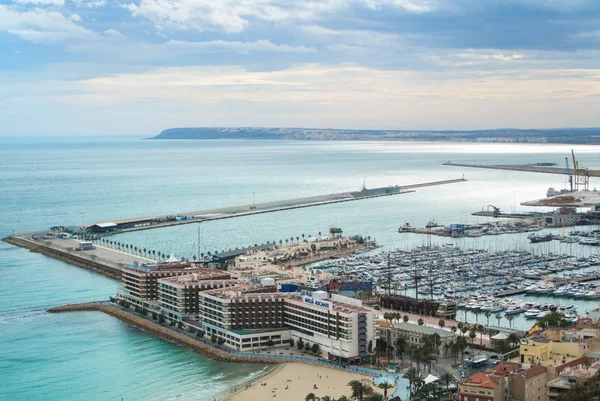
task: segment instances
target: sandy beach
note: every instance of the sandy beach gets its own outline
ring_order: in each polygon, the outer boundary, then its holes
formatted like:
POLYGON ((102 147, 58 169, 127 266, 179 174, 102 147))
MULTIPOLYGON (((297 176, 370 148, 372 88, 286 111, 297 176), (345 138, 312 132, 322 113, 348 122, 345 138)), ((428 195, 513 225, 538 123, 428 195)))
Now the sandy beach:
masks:
POLYGON ((303 364, 289 363, 278 367, 268 374, 250 383, 248 388, 243 387, 234 393, 218 399, 218 401, 264 401, 270 399, 285 401, 304 401, 307 394, 313 392, 318 398, 328 395, 335 399, 343 395, 350 397, 351 390, 347 383, 353 380, 363 380, 367 383, 371 383, 371 378, 362 374, 332 369, 324 367, 303 364), (317 389, 313 388, 316 384, 317 389))

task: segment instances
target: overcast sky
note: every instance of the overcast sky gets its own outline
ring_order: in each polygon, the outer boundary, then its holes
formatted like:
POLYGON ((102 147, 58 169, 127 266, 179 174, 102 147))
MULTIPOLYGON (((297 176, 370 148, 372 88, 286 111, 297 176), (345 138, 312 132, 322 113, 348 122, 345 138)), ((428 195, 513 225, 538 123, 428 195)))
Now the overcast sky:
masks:
POLYGON ((600 0, 95 0, 0 0, 0 135, 113 134, 153 134, 170 127, 195 126, 247 126, 400 129, 478 129, 508 127, 535 128, 600 126, 600 0))

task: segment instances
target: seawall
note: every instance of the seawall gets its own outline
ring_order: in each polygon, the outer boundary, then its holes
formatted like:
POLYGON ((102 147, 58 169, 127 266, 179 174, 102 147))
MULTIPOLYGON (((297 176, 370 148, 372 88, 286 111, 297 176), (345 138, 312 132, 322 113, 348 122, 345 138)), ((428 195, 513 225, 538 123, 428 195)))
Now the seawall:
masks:
POLYGON ((36 252, 65 262, 109 277, 114 279, 121 280, 121 272, 118 268, 105 265, 105 264, 90 260, 69 252, 50 247, 36 242, 13 236, 8 236, 10 237, 3 238, 2 241, 22 248, 28 249, 32 252, 36 252))
POLYGON ((89 302, 91 303, 70 304, 49 309, 49 313, 77 312, 82 311, 100 311, 117 318, 127 323, 140 328, 158 337, 185 347, 204 355, 214 360, 234 362, 270 364, 274 364, 291 363, 289 362, 317 365, 318 363, 293 359, 273 358, 262 355, 251 356, 243 355, 238 355, 224 351, 154 322, 123 310, 113 305, 107 303, 103 303, 89 302))

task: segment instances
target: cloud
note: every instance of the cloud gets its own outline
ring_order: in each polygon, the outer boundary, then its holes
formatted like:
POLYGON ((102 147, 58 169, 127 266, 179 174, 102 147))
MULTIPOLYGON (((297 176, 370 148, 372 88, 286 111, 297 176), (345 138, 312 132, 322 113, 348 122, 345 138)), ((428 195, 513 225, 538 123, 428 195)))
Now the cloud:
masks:
POLYGON ((123 36, 121 33, 116 30, 111 28, 104 31, 104 35, 116 38, 122 38, 123 36))
POLYGON ((107 2, 106 0, 69 0, 73 3, 78 7, 93 8, 97 8, 105 6, 107 2))
POLYGON ((74 21, 55 11, 50 11, 38 8, 28 11, 21 12, 2 5, 0 5, 0 32, 5 32, 19 37, 24 40, 36 43, 43 43, 63 41, 69 39, 83 39, 95 36, 93 32, 75 23, 74 21))
POLYGON ((181 29, 196 29, 202 31, 222 31, 230 33, 236 33, 244 31, 251 20, 255 20, 276 23, 285 23, 291 21, 315 21, 326 15, 331 15, 337 11, 348 10, 354 7, 378 10, 384 7, 398 8, 413 13, 424 13, 433 9, 433 1, 427 0, 308 0, 298 1, 276 0, 176 0, 165 1, 161 0, 139 0, 139 3, 130 3, 124 6, 135 16, 141 16, 153 21, 156 25, 162 27, 166 26, 181 29))
POLYGON ((65 0, 13 0, 14 3, 25 5, 25 4, 29 4, 47 6, 64 6, 65 2, 65 0))
POLYGON ((292 46, 284 44, 277 45, 268 40, 259 40, 252 42, 228 41, 220 40, 201 42, 191 42, 175 40, 169 40, 163 46, 170 49, 194 52, 214 53, 219 52, 235 52, 245 54, 256 52, 272 52, 295 53, 309 53, 314 52, 317 50, 303 46, 292 46))

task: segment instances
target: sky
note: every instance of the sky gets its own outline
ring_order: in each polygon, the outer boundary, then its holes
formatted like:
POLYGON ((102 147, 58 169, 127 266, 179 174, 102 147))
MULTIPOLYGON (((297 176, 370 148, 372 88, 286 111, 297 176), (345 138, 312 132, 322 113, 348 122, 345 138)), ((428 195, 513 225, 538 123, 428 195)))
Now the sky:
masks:
POLYGON ((600 0, 77 0, 0 0, 0 135, 62 135, 155 134, 170 127, 233 126, 300 127, 364 129, 464 129, 517 128, 600 127, 600 0))

